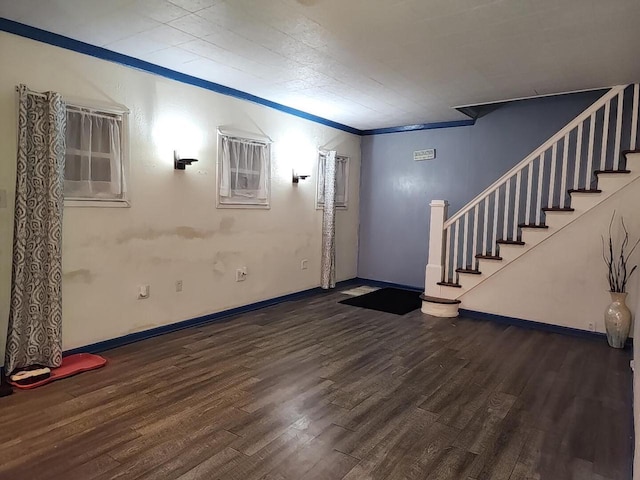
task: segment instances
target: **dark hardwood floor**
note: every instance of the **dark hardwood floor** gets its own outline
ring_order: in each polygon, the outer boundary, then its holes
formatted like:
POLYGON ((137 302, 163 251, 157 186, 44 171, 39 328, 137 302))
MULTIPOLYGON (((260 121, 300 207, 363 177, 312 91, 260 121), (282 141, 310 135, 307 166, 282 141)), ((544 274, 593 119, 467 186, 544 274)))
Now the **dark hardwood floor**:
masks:
POLYGON ((106 368, 0 399, 0 478, 13 480, 60 479, 146 479, 329 480, 336 479, 519 480, 524 479, 629 480, 632 451, 630 352, 610 349, 604 340, 585 339, 467 319, 435 319, 416 312, 399 316, 338 304, 346 296, 333 292, 264 309, 210 325, 188 329, 105 352, 109 362, 106 368))

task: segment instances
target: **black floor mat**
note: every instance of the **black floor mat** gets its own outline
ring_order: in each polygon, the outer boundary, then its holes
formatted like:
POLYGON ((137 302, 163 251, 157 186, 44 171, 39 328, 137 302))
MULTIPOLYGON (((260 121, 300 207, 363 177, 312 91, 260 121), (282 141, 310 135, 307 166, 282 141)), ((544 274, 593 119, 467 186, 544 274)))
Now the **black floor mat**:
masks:
POLYGON ((346 299, 338 303, 390 313, 398 315, 403 315, 421 307, 420 292, 413 291, 394 288, 383 288, 367 294, 346 299))

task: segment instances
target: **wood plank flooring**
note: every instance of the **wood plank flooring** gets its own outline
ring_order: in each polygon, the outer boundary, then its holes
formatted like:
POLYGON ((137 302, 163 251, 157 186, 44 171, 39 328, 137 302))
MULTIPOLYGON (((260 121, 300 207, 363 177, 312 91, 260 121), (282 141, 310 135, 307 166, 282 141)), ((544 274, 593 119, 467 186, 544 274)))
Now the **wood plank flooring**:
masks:
POLYGON ((467 319, 439 319, 423 316, 419 311, 399 316, 338 304, 345 295, 331 292, 238 316, 227 321, 188 329, 105 352, 107 367, 0 400, 0 480, 66 479, 93 480, 113 479, 346 480, 372 479, 491 480, 629 480, 632 451, 630 352, 610 349, 604 340, 590 340, 467 319))

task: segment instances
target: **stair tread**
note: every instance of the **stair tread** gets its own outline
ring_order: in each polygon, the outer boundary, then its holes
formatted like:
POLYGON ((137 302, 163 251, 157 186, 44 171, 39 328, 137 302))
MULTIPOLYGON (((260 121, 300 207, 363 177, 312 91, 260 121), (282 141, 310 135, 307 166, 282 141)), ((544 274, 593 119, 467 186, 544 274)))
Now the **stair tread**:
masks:
POLYGON ((572 212, 576 210, 570 207, 563 207, 555 206, 553 207, 544 207, 542 210, 545 212, 572 212))
POLYGON ((495 260, 501 261, 502 259, 503 258, 499 256, 487 255, 479 254, 474 258, 478 259, 495 260))
POLYGON ((587 194, 594 193, 602 193, 602 190, 598 189, 571 189, 567 191, 569 192, 567 193, 589 193, 587 194))
POLYGON ((457 268, 456 271, 458 273, 469 274, 480 275, 481 273, 479 270, 466 268, 457 268))
POLYGON ((629 170, 597 170, 593 173, 596 175, 603 174, 628 174, 632 172, 629 170))
POLYGON ((517 225, 520 228, 525 228, 542 229, 546 229, 550 228, 546 225, 544 224, 523 224, 525 223, 517 225))
POLYGON ((421 300, 432 303, 451 305, 456 304, 460 304, 461 302, 460 300, 454 299, 448 299, 437 297, 430 296, 423 294, 420 295, 421 300))
POLYGON ((451 282, 439 282, 436 284, 443 286, 445 286, 457 288, 461 288, 461 285, 457 283, 451 282))
POLYGON ((514 240, 510 239, 504 240, 505 239, 500 239, 496 241, 497 244, 508 245, 525 245, 525 242, 524 242, 520 240, 514 240))

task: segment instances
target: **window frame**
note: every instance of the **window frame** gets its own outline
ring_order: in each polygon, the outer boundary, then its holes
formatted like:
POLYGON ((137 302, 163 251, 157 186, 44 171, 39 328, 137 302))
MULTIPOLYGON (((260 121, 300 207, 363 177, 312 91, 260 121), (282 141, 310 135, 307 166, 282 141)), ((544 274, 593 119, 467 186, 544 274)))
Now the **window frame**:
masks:
MULTIPOLYGON (((350 157, 342 154, 336 153, 336 159, 342 158, 346 159, 345 179, 345 198, 343 203, 339 204, 336 201, 336 210, 348 210, 349 196, 349 187, 350 165, 350 157)), ((321 163, 322 156, 326 157, 327 153, 328 152, 320 151, 318 153, 318 159, 316 171, 316 199, 315 197, 316 210, 324 210, 324 202, 320 203, 320 188, 319 184, 321 163)))
MULTIPOLYGON (((64 207, 90 207, 113 208, 129 208, 131 205, 128 186, 128 180, 130 171, 129 154, 130 143, 129 140, 129 115, 130 111, 127 107, 117 104, 105 104, 97 102, 73 98, 69 98, 65 100, 66 106, 78 109, 87 110, 98 115, 103 114, 120 116, 122 124, 120 139, 120 147, 121 157, 120 168, 122 188, 122 198, 118 199, 106 198, 98 198, 70 197, 64 194, 64 207)), ((66 155, 66 145, 65 147, 65 157, 66 155)))
POLYGON ((219 128, 217 130, 217 148, 216 171, 216 208, 221 209, 248 209, 269 210, 271 207, 271 189, 273 141, 268 137, 241 131, 230 130, 219 128), (234 138, 247 141, 263 143, 268 148, 267 160, 268 164, 266 169, 267 173, 266 185, 267 187, 267 196, 266 203, 236 202, 221 202, 221 197, 220 193, 221 185, 222 147, 223 137, 234 138))

